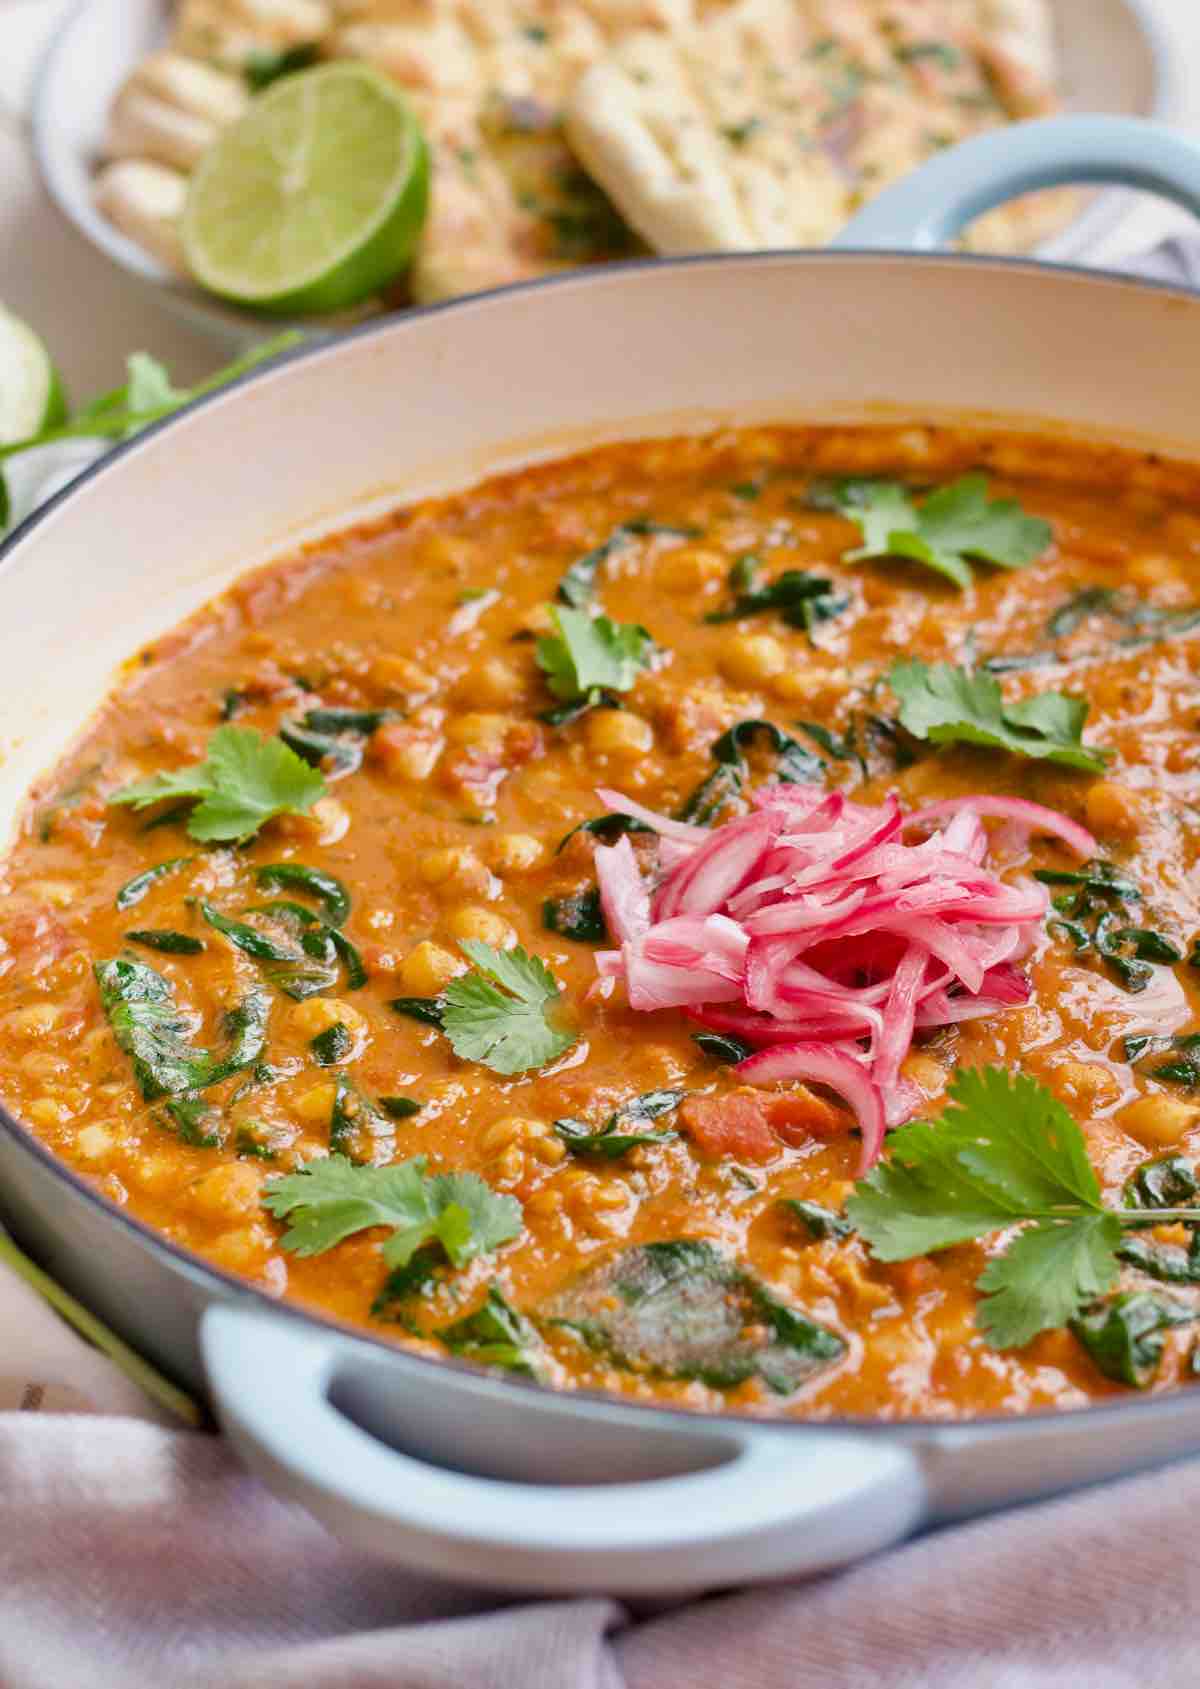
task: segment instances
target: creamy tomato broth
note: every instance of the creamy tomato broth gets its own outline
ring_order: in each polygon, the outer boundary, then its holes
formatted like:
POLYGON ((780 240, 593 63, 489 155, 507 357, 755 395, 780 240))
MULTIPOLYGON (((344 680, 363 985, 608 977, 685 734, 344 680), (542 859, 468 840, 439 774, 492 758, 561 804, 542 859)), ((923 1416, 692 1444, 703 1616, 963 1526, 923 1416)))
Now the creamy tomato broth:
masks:
MULTIPOLYGON (((800 1415, 957 1416, 1071 1406, 1192 1375, 1194 1157, 1200 1152, 1199 1074, 1187 1040, 1197 1023, 1197 631, 1200 477, 1194 468, 1063 440, 917 428, 759 430, 607 447, 418 506, 257 573, 138 655, 74 753, 33 792, 0 877, 0 1088, 10 1111, 106 1197, 228 1271, 383 1337, 547 1379, 696 1407, 800 1415), (957 1209, 941 1235, 883 1236, 914 1207, 910 1118, 989 1140, 987 1105, 1019 1144, 1063 1146, 1065 1106, 1097 1183, 970 1227, 957 1209), (1023 1241, 1022 1222, 1096 1227, 1098 1255, 1032 1315, 976 1281, 1023 1241), (890 1130, 864 1198, 851 1195, 890 1130), (698 889, 703 851, 723 883, 698 889), (1137 1208, 1137 1226, 1104 1218, 1105 1208, 1137 1208)), ((926 1181, 952 1210, 953 1154, 926 1181)))

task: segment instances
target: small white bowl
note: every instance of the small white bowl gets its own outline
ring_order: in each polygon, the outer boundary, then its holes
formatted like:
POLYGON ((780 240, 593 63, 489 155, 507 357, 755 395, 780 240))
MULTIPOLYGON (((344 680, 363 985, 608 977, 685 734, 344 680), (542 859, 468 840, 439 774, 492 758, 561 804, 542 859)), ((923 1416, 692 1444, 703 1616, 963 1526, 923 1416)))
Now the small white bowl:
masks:
MULTIPOLYGON (((113 226, 94 205, 92 186, 114 96, 134 67, 164 40, 171 0, 82 0, 52 40, 36 84, 32 116, 35 152, 44 183, 62 213, 93 244, 176 313, 228 344, 244 346, 284 325, 226 305, 173 274, 113 226)), ((1053 0, 1068 110, 1147 116, 1172 122, 1179 114, 1185 81, 1182 42, 1173 38, 1172 9, 1161 0, 1053 0)), ((1057 261, 1083 261, 1129 212, 1134 196, 1114 189, 1094 196, 1072 223, 1038 250, 1038 256, 1057 261)))

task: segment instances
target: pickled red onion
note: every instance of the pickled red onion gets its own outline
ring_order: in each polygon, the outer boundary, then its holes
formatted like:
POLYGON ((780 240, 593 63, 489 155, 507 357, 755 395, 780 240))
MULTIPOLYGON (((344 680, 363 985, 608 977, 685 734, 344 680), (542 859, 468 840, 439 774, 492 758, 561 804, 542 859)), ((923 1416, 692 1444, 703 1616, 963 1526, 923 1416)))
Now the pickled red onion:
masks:
POLYGON ((862 1133, 864 1170, 878 1158, 885 1130, 909 1117, 921 1099, 900 1072, 916 1031, 999 1013, 1029 1000, 1030 985, 1014 963, 1033 949, 1047 905, 1044 889, 1033 880, 1009 884, 989 868, 986 817, 1057 839, 1082 858, 1097 850, 1089 832, 1065 816, 1023 799, 976 794, 905 813, 894 794, 877 808, 808 787, 777 784, 758 789, 750 812, 714 830, 676 822, 607 788, 599 794, 608 807, 634 816, 659 834, 659 881, 652 891, 628 837, 594 850, 601 900, 615 948, 597 956, 602 990, 622 979, 631 1007, 645 1011, 681 1007, 696 1023, 741 1039, 755 1050, 735 1071, 753 1085, 800 1079, 826 1086, 847 1101, 862 1133), (907 843, 914 828, 928 836, 907 843))

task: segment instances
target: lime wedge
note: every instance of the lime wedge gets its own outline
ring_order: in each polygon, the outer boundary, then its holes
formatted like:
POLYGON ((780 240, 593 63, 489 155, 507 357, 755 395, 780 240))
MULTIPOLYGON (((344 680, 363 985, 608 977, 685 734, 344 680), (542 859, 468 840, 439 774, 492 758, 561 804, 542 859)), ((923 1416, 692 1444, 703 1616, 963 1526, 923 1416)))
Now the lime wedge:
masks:
POLYGON ((400 90, 368 66, 347 61, 329 64, 284 78, 259 97, 204 155, 191 181, 181 228, 187 260, 196 282, 228 300, 269 313, 303 314, 339 311, 379 291, 408 265, 424 220, 428 199, 429 155, 416 119, 400 90))
POLYGON ((43 342, 26 324, 0 306, 0 445, 10 444, 34 436, 66 419, 67 409, 61 380, 43 342))

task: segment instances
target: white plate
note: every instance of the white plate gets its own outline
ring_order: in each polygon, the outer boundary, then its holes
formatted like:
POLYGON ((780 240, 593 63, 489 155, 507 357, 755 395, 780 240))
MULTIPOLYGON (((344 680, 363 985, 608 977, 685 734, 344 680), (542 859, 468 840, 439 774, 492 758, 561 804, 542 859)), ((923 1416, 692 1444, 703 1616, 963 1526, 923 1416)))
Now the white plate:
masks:
MULTIPOLYGON (((32 112, 35 151, 45 185, 62 212, 89 241, 177 313, 229 343, 246 343, 272 330, 263 319, 222 304, 176 277, 119 231, 94 206, 91 187, 115 93, 136 64, 162 41, 171 7, 170 0, 82 0, 54 36, 37 81, 32 112)), ((1067 110, 1151 116, 1170 121, 1180 114, 1184 83, 1182 43, 1173 30, 1178 0, 1054 0, 1067 110)), ((1095 196, 1069 226, 1039 249, 1039 256, 1060 261, 1083 261, 1130 210, 1132 194, 1110 190, 1095 196)))

